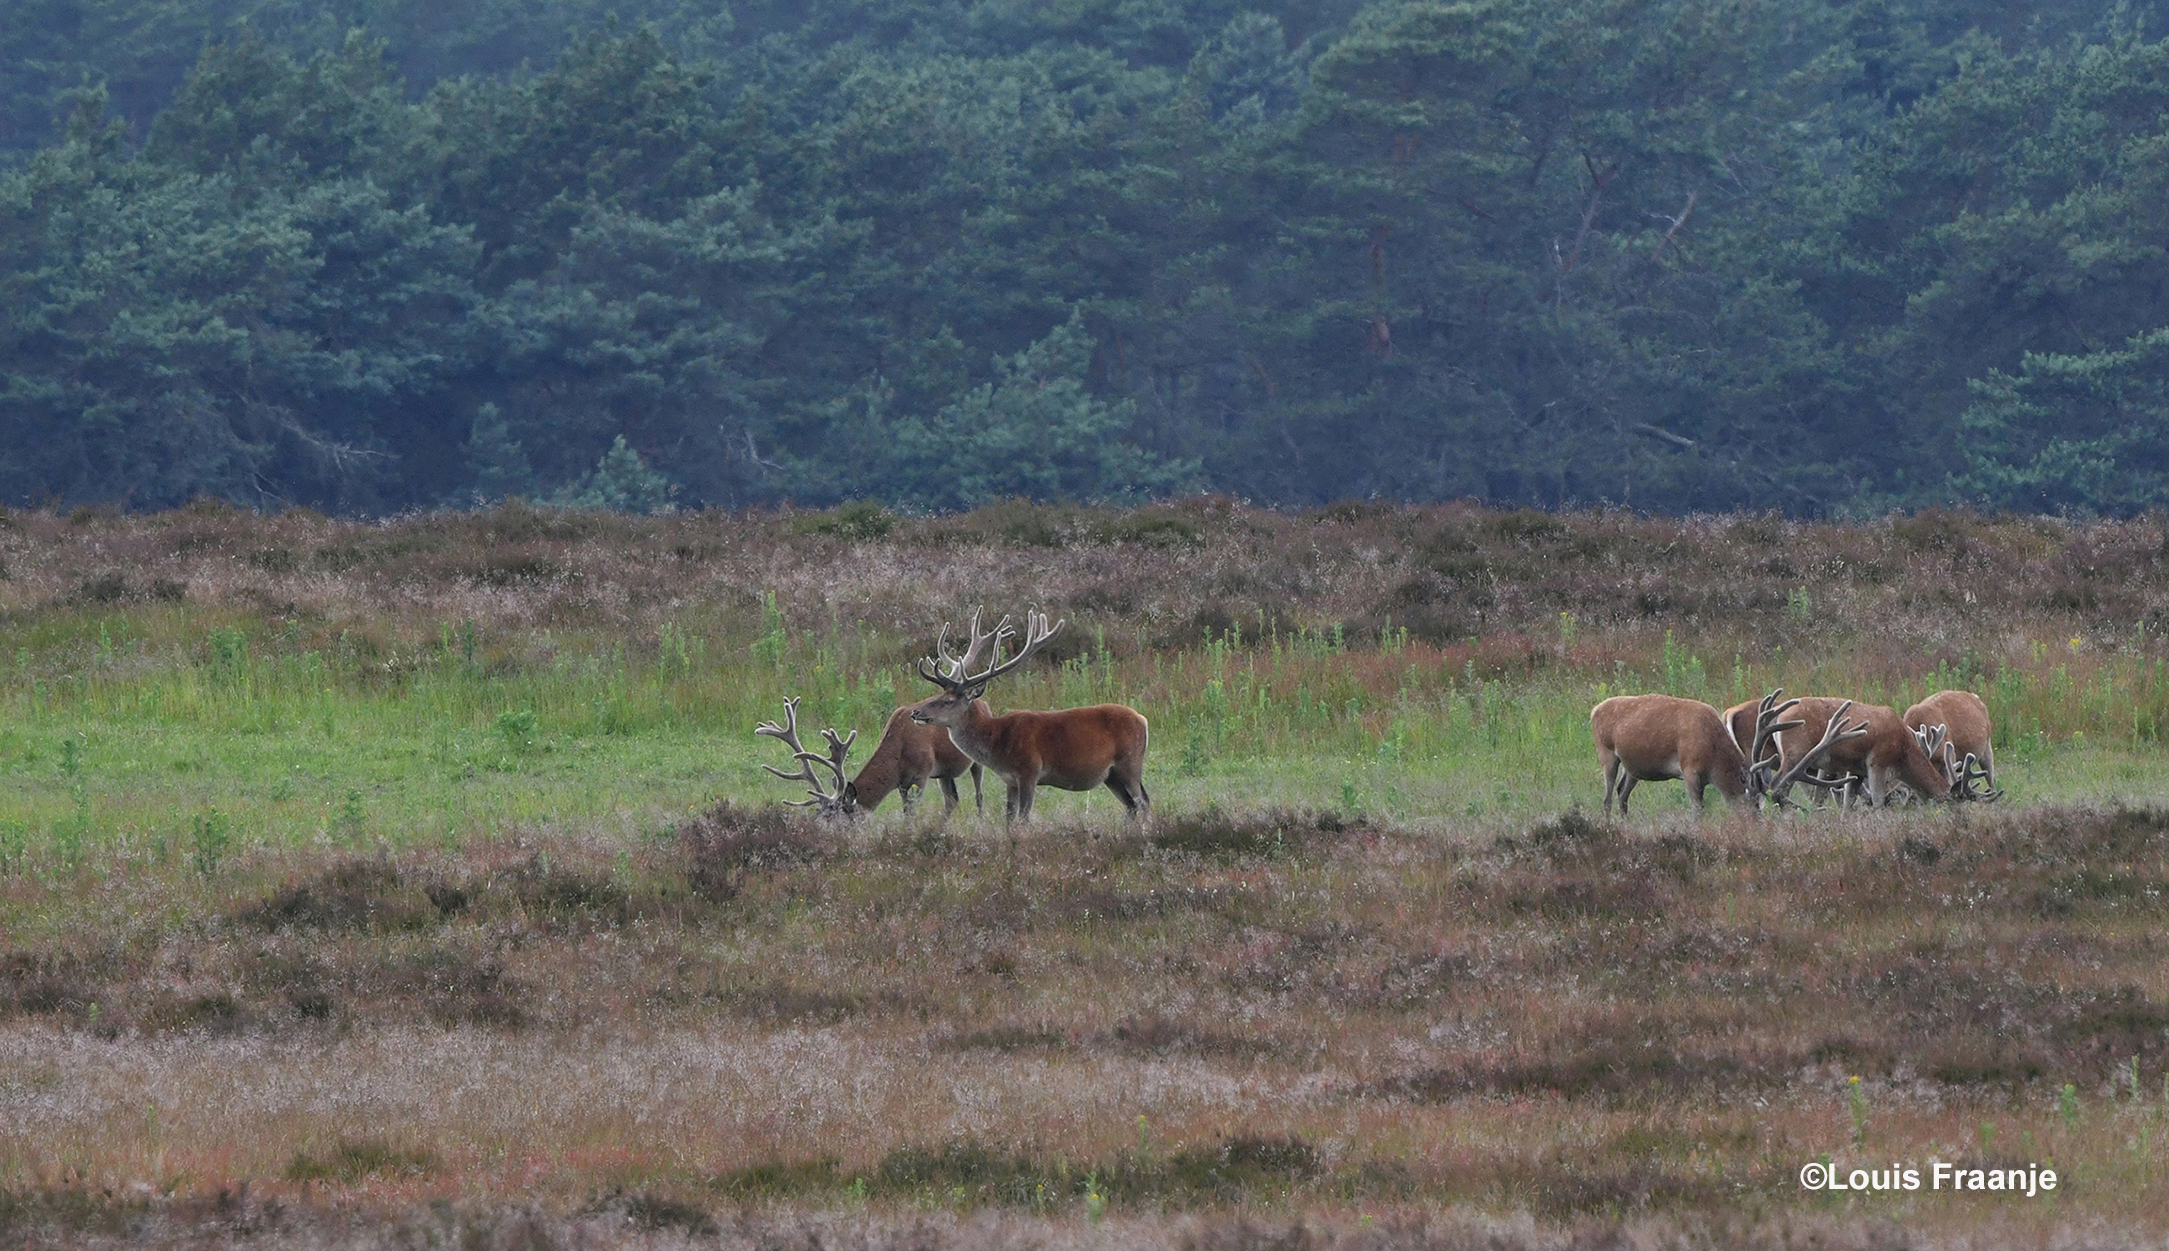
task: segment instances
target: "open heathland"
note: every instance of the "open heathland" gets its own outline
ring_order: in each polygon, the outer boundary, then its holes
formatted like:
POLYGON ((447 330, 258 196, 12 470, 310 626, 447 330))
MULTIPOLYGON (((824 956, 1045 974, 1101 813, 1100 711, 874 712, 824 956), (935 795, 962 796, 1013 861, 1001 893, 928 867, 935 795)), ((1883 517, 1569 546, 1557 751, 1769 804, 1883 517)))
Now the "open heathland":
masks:
POLYGON ((1849 526, 1350 506, 1299 517, 1206 500, 1128 512, 1010 506, 924 520, 870 510, 635 518, 524 509, 363 523, 205 508, 147 517, 11 513, 0 537, 0 1227, 39 1241, 549 1244, 1374 1246, 2080 1244, 2158 1237, 2169 1062, 2162 889, 2169 876, 2169 782, 2159 757, 2169 546, 2160 520, 2089 524, 1944 514, 1849 526), (930 804, 827 825, 768 804, 792 792, 754 767, 781 756, 749 730, 801 694, 808 723, 859 730, 861 759, 939 627, 978 605, 1068 618, 1047 656, 990 693, 998 709, 1120 700, 1151 718, 1153 821, 1130 825, 1111 796, 1041 792, 1038 823, 1017 831, 930 804), (1980 690, 1996 718, 2001 805, 1695 816, 1676 785, 1643 786, 1631 821, 1603 822, 1586 712, 1604 694, 1663 689, 1722 702, 1775 685, 1904 705, 1937 685, 1980 690), (1800 1167, 1827 1159, 1844 1169, 2053 1167, 2060 1184, 2041 1194, 1802 1190, 1800 1167))

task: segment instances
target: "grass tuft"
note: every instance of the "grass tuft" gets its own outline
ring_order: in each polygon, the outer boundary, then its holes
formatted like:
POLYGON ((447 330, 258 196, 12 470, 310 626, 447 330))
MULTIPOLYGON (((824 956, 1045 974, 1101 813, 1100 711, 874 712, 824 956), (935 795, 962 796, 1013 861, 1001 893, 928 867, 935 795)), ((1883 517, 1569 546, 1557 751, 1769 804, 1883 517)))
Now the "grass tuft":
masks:
POLYGON ((419 1177, 434 1171, 440 1166, 436 1153, 423 1148, 399 1147, 378 1139, 342 1140, 318 1153, 302 1151, 294 1154, 284 1172, 285 1180, 296 1182, 331 1182, 352 1185, 374 1176, 397 1177, 419 1177))

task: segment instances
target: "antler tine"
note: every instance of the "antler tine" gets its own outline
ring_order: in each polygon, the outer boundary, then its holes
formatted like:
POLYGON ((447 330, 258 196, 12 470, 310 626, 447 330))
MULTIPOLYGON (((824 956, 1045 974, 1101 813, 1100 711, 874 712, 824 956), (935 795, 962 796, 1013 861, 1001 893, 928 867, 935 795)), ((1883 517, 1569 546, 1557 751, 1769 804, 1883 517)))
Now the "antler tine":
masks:
POLYGON ((772 720, 758 724, 754 732, 757 736, 764 735, 779 738, 796 751, 800 749, 796 724, 797 707, 800 701, 799 697, 786 697, 784 703, 786 724, 780 725, 772 720))
POLYGON ((1745 754, 1755 767, 1761 767, 1765 762, 1764 751, 1776 735, 1805 725, 1802 721, 1780 722, 1779 718, 1799 704, 1798 698, 1786 700, 1781 705, 1777 702, 1783 695, 1783 688, 1775 688, 1758 702, 1755 725, 1750 748, 1745 754))
POLYGON ((1066 624, 1066 619, 1056 621, 1052 626, 1047 625, 1047 616, 1034 610, 1028 612, 1026 641, 1020 650, 1007 660, 993 665, 981 673, 964 678, 970 686, 983 686, 991 680, 1019 667, 1066 624))
POLYGON ((989 654, 989 647, 993 648, 993 654, 998 655, 1002 642, 1015 636, 1009 615, 1005 614, 992 631, 981 632, 979 628, 980 611, 975 608, 970 625, 970 645, 953 676, 962 676, 989 654))
POLYGON ((951 625, 945 620, 942 625, 936 651, 940 659, 938 667, 933 657, 923 657, 918 666, 920 674, 929 681, 948 690, 955 689, 964 673, 967 658, 955 656, 950 652, 947 641, 951 625))
POLYGON ((1867 734, 1869 729, 1865 720, 1849 725, 1846 719, 1854 703, 1848 698, 1837 708, 1819 741, 1782 772, 1771 785, 1769 793, 1781 807, 1786 793, 1838 743, 1867 734))
POLYGON ((936 653, 946 673, 953 678, 962 672, 962 660, 951 654, 947 642, 951 623, 943 621, 937 643, 936 653))
POLYGON ((918 664, 918 673, 926 680, 947 690, 956 690, 966 684, 961 677, 943 673, 934 667, 935 663, 932 657, 924 657, 918 664))
POLYGON ((827 755, 806 750, 800 740, 797 724, 798 696, 784 699, 785 717, 783 724, 768 720, 755 727, 755 734, 777 738, 790 749, 798 771, 788 772, 764 763, 759 766, 778 778, 806 783, 810 799, 782 801, 793 806, 815 807, 828 811, 845 811, 843 763, 858 733, 854 730, 847 739, 840 737, 833 728, 824 728, 821 733, 831 746, 827 755), (835 776, 835 789, 833 793, 823 788, 815 764, 826 765, 835 776))
POLYGON ((1926 754, 1933 758, 1939 754, 1947 741, 1948 725, 1938 724, 1919 727, 1913 731, 1914 735, 1926 754))
POLYGON ((1968 752, 1965 756, 1958 785, 1960 792, 1965 799, 1983 802, 1993 802, 2001 798, 2004 793, 2000 788, 1984 787, 1977 788, 1975 784, 1986 780, 1988 776, 1987 770, 1973 753, 1968 752))
POLYGON ((796 772, 786 772, 764 763, 760 766, 775 776, 788 780, 806 781, 817 790, 818 780, 804 760, 807 754, 800 741, 796 720, 800 697, 787 697, 784 701, 785 716, 782 724, 770 720, 759 724, 753 732, 758 736, 776 737, 791 749, 793 757, 801 766, 796 772))
MULTIPOLYGON (((1790 785, 1806 785, 1828 792, 1837 792, 1842 802, 1849 790, 1864 781, 1859 774, 1849 773, 1839 778, 1825 778, 1808 772, 1796 778, 1790 785)), ((1791 798, 1789 793, 1779 793, 1771 792, 1769 802, 1781 809, 1799 809, 1803 806, 1791 798)))
POLYGON ((828 755, 818 758, 829 767, 835 777, 838 794, 842 793, 845 782, 843 766, 859 733, 854 728, 847 737, 841 736, 832 728, 824 728, 822 733, 829 746, 828 755))

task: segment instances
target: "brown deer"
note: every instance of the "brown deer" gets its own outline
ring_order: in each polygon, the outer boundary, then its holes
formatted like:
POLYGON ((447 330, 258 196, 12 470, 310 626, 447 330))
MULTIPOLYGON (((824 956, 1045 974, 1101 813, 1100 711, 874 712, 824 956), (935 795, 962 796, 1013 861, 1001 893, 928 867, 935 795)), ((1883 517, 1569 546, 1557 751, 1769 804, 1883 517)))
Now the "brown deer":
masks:
POLYGON ((1744 751, 1714 707, 1700 701, 1658 694, 1611 697, 1591 709, 1590 720, 1606 785, 1605 812, 1609 816, 1616 798, 1619 814, 1625 816, 1629 797, 1637 782, 1682 779, 1698 808, 1704 806, 1706 789, 1713 784, 1728 801, 1737 805, 1768 801, 1782 805, 1789 790, 1834 747, 1862 732, 1839 717, 1824 725, 1821 741, 1781 773, 1764 753, 1776 735, 1800 727, 1800 721, 1782 721, 1797 701, 1778 703, 1781 690, 1748 707, 1755 713, 1744 751))
POLYGON ((1992 737, 1992 722, 1984 701, 1970 691, 1944 690, 1930 695, 1904 712, 1903 721, 1922 739, 1924 749, 1941 760, 1954 779, 1953 799, 1992 801, 2001 797, 2003 791, 1996 789, 1992 737), (1943 732, 1936 742, 1938 728, 1943 732))
POLYGON ((1127 706, 1110 704, 1056 711, 1019 711, 995 717, 981 698, 992 680, 1019 667, 1062 627, 1060 620, 1050 627, 1044 614, 1028 613, 1026 641, 1016 655, 974 675, 963 669, 950 676, 937 671, 931 658, 920 661, 919 672, 926 680, 942 688, 942 693, 912 706, 909 713, 916 722, 946 727, 954 744, 975 761, 1002 777, 1006 788, 1005 814, 1009 821, 1029 821, 1036 789, 1040 785, 1083 792, 1104 784, 1140 819, 1149 814, 1150 799, 1141 777, 1150 734, 1146 718, 1127 706))
MULTIPOLYGON (((896 792, 907 814, 928 780, 939 780, 944 794, 943 819, 952 814, 961 802, 956 779, 968 771, 974 787, 975 807, 983 814, 982 766, 956 747, 946 728, 914 721, 909 706, 896 709, 889 717, 882 736, 864 766, 846 787, 858 811, 872 812, 890 792, 896 792)), ((995 647, 1014 634, 1006 615, 993 631, 982 634, 979 629, 980 613, 975 609, 969 625, 970 641, 963 657, 952 656, 948 649, 946 623, 937 646, 947 676, 956 677, 980 661, 989 645, 995 647)))
MULTIPOLYGON (((1844 707, 1865 726, 1865 733, 1832 748, 1817 768, 1826 778, 1813 783, 1833 789, 1843 788, 1845 775, 1857 775, 1872 807, 1884 805, 1900 782, 1924 799, 1941 800, 1952 797, 1953 775, 1928 752, 1895 710, 1885 706, 1865 705, 1829 697, 1801 697, 1795 712, 1801 726, 1778 735, 1779 758, 1786 766, 1815 744, 1825 725, 1844 707)), ((1751 727, 1755 703, 1742 703, 1723 713, 1727 728, 1736 739, 1745 727, 1751 727)))

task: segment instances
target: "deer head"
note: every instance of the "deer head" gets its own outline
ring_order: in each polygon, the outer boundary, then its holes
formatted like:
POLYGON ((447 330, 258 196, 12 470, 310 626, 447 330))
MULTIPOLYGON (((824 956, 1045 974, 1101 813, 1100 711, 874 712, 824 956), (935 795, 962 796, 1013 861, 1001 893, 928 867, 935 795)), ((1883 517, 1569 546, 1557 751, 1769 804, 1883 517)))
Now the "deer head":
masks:
POLYGON ((1020 650, 1008 660, 990 664, 984 671, 974 674, 969 671, 982 657, 982 636, 998 656, 1001 638, 1007 636, 1007 618, 988 636, 978 634, 976 613, 972 624, 973 648, 962 658, 949 657, 946 651, 947 625, 943 631, 943 660, 951 663, 947 672, 937 668, 933 658, 923 658, 919 665, 920 676, 942 688, 942 693, 914 706, 910 715, 915 722, 955 728, 963 721, 973 703, 983 696, 990 681, 1019 667, 1063 626, 1062 620, 1050 626, 1045 615, 1035 611, 1028 614, 1026 639, 1020 650))

